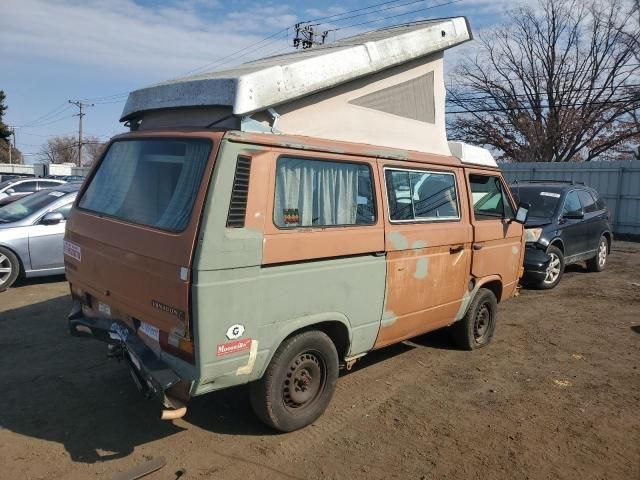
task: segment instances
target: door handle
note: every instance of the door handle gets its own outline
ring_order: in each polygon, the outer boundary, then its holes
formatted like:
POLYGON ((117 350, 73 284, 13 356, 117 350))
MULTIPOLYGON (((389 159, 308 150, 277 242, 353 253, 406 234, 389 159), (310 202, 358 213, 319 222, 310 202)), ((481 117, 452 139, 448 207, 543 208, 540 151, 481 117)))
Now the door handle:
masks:
POLYGON ((458 253, 464 250, 464 245, 457 245, 459 246, 452 247, 451 246, 449 250, 451 255, 452 254, 458 253))
POLYGON ((386 256, 386 252, 382 251, 384 252, 377 252, 373 253, 373 256, 378 257, 384 257, 386 256))
POLYGON ((483 247, 483 245, 479 243, 474 243, 473 246, 473 250, 481 250, 483 247))

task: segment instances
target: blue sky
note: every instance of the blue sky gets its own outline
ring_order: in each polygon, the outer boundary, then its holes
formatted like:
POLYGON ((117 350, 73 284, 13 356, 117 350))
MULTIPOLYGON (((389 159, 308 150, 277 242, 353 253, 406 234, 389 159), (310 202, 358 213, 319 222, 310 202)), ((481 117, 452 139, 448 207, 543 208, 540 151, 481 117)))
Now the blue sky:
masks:
MULTIPOLYGON (((128 91, 188 73, 224 69, 237 63, 288 50, 292 36, 291 26, 297 22, 335 15, 381 3, 385 0, 301 1, 189 0, 3 0, 0 22, 0 87, 7 95, 6 123, 16 126, 17 147, 28 155, 26 161, 31 163, 48 136, 66 134, 77 135, 77 109, 68 103, 69 99, 83 99, 96 105, 88 109, 84 121, 84 133, 106 139, 125 130, 118 121, 128 91), (275 36, 259 44, 262 39, 278 32, 275 36)), ((329 40, 388 25, 421 19, 462 15, 468 16, 475 33, 503 19, 507 9, 515 1, 503 0, 459 0, 455 3, 425 10, 449 0, 398 0, 374 8, 349 14, 359 17, 341 20, 339 15, 329 19, 319 29, 343 28, 329 35, 329 40), (373 23, 350 28, 343 27, 369 21, 373 23)), ((452 52, 450 63, 454 62, 456 54, 452 52)))

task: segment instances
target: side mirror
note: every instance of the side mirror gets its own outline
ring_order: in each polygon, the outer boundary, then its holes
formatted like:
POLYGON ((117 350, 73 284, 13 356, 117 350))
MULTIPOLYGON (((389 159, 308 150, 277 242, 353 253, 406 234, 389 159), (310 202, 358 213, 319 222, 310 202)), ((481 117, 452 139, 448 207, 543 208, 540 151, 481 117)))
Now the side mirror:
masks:
POLYGON ((64 217, 61 213, 57 212, 50 212, 46 214, 45 214, 40 223, 44 225, 55 225, 60 223, 64 221, 64 217))
POLYGON ((521 224, 525 224, 528 218, 530 208, 530 204, 522 202, 518 205, 518 209, 515 216, 514 221, 521 224))
POLYGON ((5 190, 5 193, 9 195, 11 195, 15 194, 15 190, 12 188, 8 188, 10 189, 5 190))
POLYGON ((583 219, 585 214, 581 211, 576 210, 574 211, 568 212, 562 216, 565 218, 568 219, 583 219))

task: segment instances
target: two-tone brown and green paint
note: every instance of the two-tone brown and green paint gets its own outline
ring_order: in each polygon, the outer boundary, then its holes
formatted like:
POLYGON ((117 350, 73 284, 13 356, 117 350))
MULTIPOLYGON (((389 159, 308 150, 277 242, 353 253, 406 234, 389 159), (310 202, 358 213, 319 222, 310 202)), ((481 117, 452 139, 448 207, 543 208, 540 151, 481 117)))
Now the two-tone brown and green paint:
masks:
POLYGON ((347 362, 375 349, 448 325, 462 318, 475 292, 482 286, 492 289, 499 301, 509 298, 515 290, 522 261, 522 225, 503 219, 475 221, 470 199, 468 174, 477 173, 500 176, 498 168, 469 166, 452 157, 296 136, 187 129, 128 133, 115 139, 165 136, 209 138, 213 144, 210 161, 201 183, 189 225, 182 233, 169 233, 75 210, 68 223, 67 239, 82 246, 82 262, 66 257, 68 280, 76 297, 88 293, 96 301, 84 307, 88 315, 101 316, 96 302, 109 303, 112 316, 132 325, 136 318, 159 328, 160 343, 142 334, 141 338, 184 379, 184 387, 192 396, 259 379, 282 340, 306 328, 325 330, 335 343, 341 360, 347 362), (276 161, 282 155, 319 160, 365 163, 372 169, 377 221, 371 225, 277 229, 273 221, 276 161), (460 214, 459 221, 394 223, 389 220, 383 169, 395 167, 455 173, 460 214), (237 160, 239 156, 251 158, 250 180, 244 228, 229 228, 226 224, 237 160), (242 348, 235 353, 218 355, 218 346, 228 343, 227 330, 238 323, 244 327, 242 348), (172 309, 154 307, 154 301, 172 309))

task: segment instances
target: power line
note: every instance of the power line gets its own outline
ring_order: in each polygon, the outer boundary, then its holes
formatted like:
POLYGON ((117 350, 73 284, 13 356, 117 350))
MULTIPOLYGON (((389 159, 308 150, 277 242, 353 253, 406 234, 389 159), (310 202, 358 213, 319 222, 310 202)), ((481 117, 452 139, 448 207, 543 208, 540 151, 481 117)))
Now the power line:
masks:
POLYGON ((66 106, 67 108, 65 109, 68 109, 68 104, 67 106, 66 102, 59 105, 52 110, 45 114, 35 119, 20 125, 20 127, 28 127, 35 123, 37 123, 44 120, 45 119, 58 114, 60 109, 66 106))
MULTIPOLYGON (((458 94, 451 93, 454 97, 453 99, 447 98, 446 101, 450 103, 463 102, 470 102, 488 100, 508 100, 514 97, 523 97, 528 98, 533 95, 538 95, 548 97, 548 92, 540 91, 533 94, 519 93, 515 93, 508 95, 491 95, 483 92, 471 93, 473 92, 458 94), (480 96, 472 96, 474 95, 482 95, 480 96)), ((599 90, 612 90, 611 86, 607 87, 595 87, 573 88, 562 90, 554 91, 553 94, 558 96, 566 94, 581 92, 587 92, 599 90)), ((638 84, 632 84, 616 86, 615 91, 623 88, 640 88, 640 83, 638 84)))
POLYGON ((268 36, 257 42, 248 45, 225 56, 221 57, 198 68, 188 71, 179 76, 185 76, 199 72, 211 66, 219 64, 222 61, 230 58, 235 56, 239 53, 241 53, 264 42, 282 34, 287 32, 290 27, 289 26, 274 33, 268 36))
MULTIPOLYGON (((334 22, 339 22, 350 19, 370 15, 384 11, 391 10, 414 4, 427 2, 429 0, 414 0, 409 2, 408 2, 397 5, 393 5, 382 8, 368 12, 358 14, 345 17, 334 20, 334 22)), ((396 3, 402 0, 397 0, 393 2, 384 2, 375 6, 392 3, 396 3)), ((343 15, 359 11, 364 9, 356 9, 355 11, 342 13, 343 15)), ((322 22, 317 25, 320 25, 329 22, 322 22)), ((366 8, 373 8, 373 6, 366 8)), ((434 6, 429 8, 436 8, 434 6)), ((331 17, 325 17, 326 19, 331 17)), ((306 21, 301 23, 307 23, 306 21)))
MULTIPOLYGON (((348 15, 348 14, 370 9, 380 6, 395 3, 403 0, 390 0, 392 1, 387 1, 365 7, 360 8, 349 11, 343 12, 336 14, 305 21, 299 23, 311 23, 329 19, 339 16, 348 15)), ((424 1, 420 0, 418 1, 424 1)), ((339 21, 341 20, 336 20, 339 21)))
MULTIPOLYGON (((185 72, 179 76, 184 76, 201 72, 210 67, 216 65, 223 65, 252 53, 258 46, 262 45, 261 49, 277 40, 271 40, 284 33, 288 36, 288 30, 294 26, 292 25, 267 36, 260 40, 247 45, 237 50, 195 69, 185 72), (269 40, 273 41, 266 43, 269 40)), ((398 5, 393 5, 402 0, 393 0, 379 3, 311 20, 301 23, 306 23, 340 17, 337 21, 345 20, 359 16, 374 14, 383 11, 425 1, 427 0, 415 0, 398 5), (368 12, 357 15, 347 16, 352 13, 362 12, 368 9, 368 12), (387 6, 392 5, 385 8, 376 9, 376 7, 387 6)), ((383 21, 392 18, 408 15, 427 10, 460 2, 462 0, 454 0, 447 2, 395 15, 390 17, 382 18, 329 30, 333 32, 358 26, 383 21)), ((91 101, 95 104, 104 104, 119 103, 128 96, 129 92, 120 92, 114 94, 95 97, 87 97, 80 100, 87 102, 91 101)), ((38 121, 41 121, 61 112, 57 111, 65 105, 64 103, 52 111, 27 124, 20 126, 42 126, 50 124, 46 123, 32 125, 38 121)), ((56 122, 65 118, 61 118, 56 120, 56 122)))
MULTIPOLYGON (((534 107, 517 106, 515 107, 498 107, 492 108, 468 109, 462 109, 455 111, 447 111, 446 113, 452 114, 473 113, 505 112, 521 110, 530 110, 534 107)), ((558 104, 553 106, 558 107, 577 107, 589 105, 603 105, 610 104, 614 105, 627 103, 632 99, 626 98, 623 98, 606 101, 600 101, 566 104, 558 104)), ((548 105, 542 105, 535 108, 541 108, 546 109, 551 107, 548 105)))
POLYGON ((412 14, 444 6, 450 5, 461 2, 463 0, 450 0, 452 1, 445 2, 427 7, 422 8, 406 12, 399 14, 377 19, 373 20, 350 25, 328 30, 328 32, 333 32, 341 30, 369 24, 387 20, 393 18, 395 18, 412 14))
POLYGON ((43 126, 47 126, 73 117, 75 115, 65 115, 65 116, 54 119, 44 123, 40 123, 35 125, 31 125, 28 127, 33 128, 38 128, 43 126))

